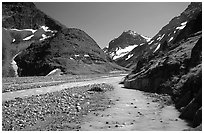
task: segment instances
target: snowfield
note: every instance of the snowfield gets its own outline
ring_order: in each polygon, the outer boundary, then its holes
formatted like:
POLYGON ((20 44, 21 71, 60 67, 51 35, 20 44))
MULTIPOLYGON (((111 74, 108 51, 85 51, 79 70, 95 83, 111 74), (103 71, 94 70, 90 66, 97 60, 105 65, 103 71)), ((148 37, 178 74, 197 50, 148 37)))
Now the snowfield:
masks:
POLYGON ((116 53, 115 54, 113 53, 110 54, 115 56, 113 56, 113 60, 117 59, 124 56, 138 46, 139 45, 132 45, 127 47, 126 47, 123 49, 120 48, 120 46, 117 50, 116 48, 116 53))

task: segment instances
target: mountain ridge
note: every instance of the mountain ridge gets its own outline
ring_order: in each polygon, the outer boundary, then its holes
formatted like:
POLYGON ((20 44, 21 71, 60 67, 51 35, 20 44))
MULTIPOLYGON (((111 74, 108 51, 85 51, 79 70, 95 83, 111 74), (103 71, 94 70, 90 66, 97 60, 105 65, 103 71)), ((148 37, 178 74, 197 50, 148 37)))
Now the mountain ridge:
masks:
POLYGON ((182 12, 180 16, 174 18, 157 33, 148 43, 144 44, 145 48, 139 52, 141 53, 137 55, 133 52, 138 48, 133 49, 130 53, 135 54, 133 57, 133 62, 129 65, 133 66, 132 72, 125 77, 124 84, 125 87, 144 91, 163 94, 167 94, 171 96, 174 102, 176 107, 182 114, 178 117, 188 120, 194 129, 190 130, 202 130, 202 120, 200 119, 202 116, 202 66, 202 2, 192 3, 182 12))
POLYGON ((8 2, 6 3, 2 3, 2 25, 4 29, 9 34, 5 34, 3 38, 3 50, 4 48, 3 57, 3 76, 15 76, 16 71, 13 67, 18 66, 17 70, 18 76, 45 76, 50 72, 55 69, 60 69, 63 74, 81 74, 102 73, 106 73, 113 70, 123 70, 125 69, 117 65, 108 57, 104 54, 102 50, 95 41, 88 34, 81 30, 76 28, 67 28, 59 22, 53 19, 35 7, 34 3, 28 2, 16 3, 8 2), (28 44, 24 47, 20 48, 22 44, 28 44))

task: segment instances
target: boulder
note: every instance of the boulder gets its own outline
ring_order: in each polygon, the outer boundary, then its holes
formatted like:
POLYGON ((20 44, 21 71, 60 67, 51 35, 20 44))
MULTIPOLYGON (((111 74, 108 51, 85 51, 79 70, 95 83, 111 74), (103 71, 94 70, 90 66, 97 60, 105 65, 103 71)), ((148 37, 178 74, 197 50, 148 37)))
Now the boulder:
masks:
POLYGON ((176 103, 175 107, 176 105, 176 108, 180 109, 181 107, 185 107, 187 104, 188 106, 188 104, 193 98, 191 92, 192 91, 189 91, 185 93, 181 99, 178 99, 180 100, 176 103))
POLYGON ((202 107, 200 107, 196 113, 193 120, 193 127, 195 127, 199 126, 202 122, 202 107))
MULTIPOLYGON (((194 97, 192 101, 191 99, 191 102, 185 107, 181 113, 182 114, 178 117, 185 119, 189 119, 187 120, 193 121, 194 119, 195 118, 195 122, 196 121, 198 120, 194 117, 196 116, 197 111, 201 108, 202 104, 202 93, 201 88, 200 90, 196 96, 195 99, 194 97)), ((198 116, 199 114, 199 113, 197 114, 198 116)))

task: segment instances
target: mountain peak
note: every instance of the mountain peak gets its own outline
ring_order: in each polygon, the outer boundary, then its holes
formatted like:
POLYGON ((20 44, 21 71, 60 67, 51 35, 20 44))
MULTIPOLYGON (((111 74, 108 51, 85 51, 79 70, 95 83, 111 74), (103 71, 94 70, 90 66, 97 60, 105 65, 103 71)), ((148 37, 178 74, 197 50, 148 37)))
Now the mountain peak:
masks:
POLYGON ((132 30, 128 30, 123 32, 123 33, 129 34, 134 36, 138 36, 139 34, 136 32, 132 30))

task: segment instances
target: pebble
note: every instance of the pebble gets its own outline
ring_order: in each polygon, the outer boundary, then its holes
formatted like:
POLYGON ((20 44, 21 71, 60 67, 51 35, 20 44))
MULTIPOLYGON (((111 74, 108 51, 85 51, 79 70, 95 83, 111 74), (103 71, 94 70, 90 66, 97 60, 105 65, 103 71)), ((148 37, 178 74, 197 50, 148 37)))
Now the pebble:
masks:
POLYGON ((142 115, 142 113, 140 112, 137 113, 140 115, 142 115))

